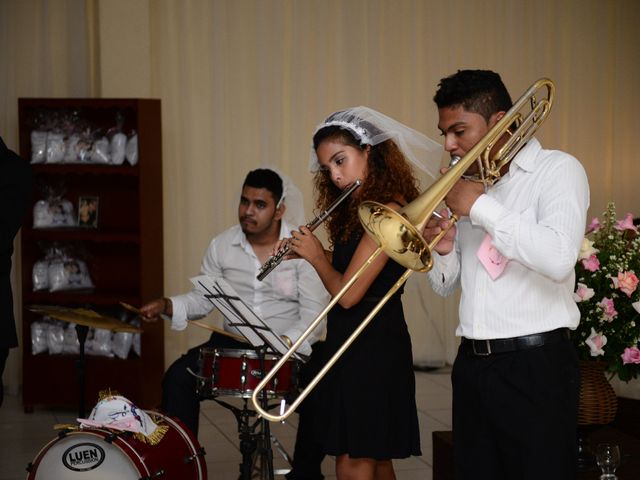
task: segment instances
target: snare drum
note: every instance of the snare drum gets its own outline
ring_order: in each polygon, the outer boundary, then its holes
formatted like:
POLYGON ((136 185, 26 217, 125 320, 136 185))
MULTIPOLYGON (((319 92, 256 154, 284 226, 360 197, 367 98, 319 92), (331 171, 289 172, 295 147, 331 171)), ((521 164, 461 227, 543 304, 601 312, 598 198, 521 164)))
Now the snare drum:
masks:
MULTIPOLYGON (((233 349, 200 348, 200 372, 197 384, 197 392, 201 398, 210 398, 220 396, 225 396, 249 398, 264 376, 261 367, 261 360, 255 350, 233 349)), ((265 390, 269 398, 281 397, 293 391, 297 386, 298 361, 288 360, 274 377, 265 390)), ((264 360, 265 370, 269 373, 280 357, 270 354, 266 354, 264 360)))
POLYGON ((144 478, 199 480, 207 480, 207 471, 204 456, 205 452, 191 432, 177 419, 165 416, 157 412, 147 411, 156 423, 166 425, 170 428, 156 445, 151 445, 136 439, 132 432, 117 432, 102 428, 87 428, 62 433, 43 448, 26 470, 29 470, 28 480, 70 480, 76 479, 89 480, 137 480, 144 478))

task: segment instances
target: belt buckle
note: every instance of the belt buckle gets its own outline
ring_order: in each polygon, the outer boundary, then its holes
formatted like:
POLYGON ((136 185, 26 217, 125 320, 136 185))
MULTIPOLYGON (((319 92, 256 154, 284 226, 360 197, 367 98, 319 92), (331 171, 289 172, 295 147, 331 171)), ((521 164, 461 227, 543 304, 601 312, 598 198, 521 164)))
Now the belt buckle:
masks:
POLYGON ((484 339, 486 340, 472 340, 473 354, 479 356, 488 356, 492 353, 489 339, 484 339), (484 342, 486 346, 486 352, 478 352, 476 349, 476 342, 481 343, 479 342, 484 342))

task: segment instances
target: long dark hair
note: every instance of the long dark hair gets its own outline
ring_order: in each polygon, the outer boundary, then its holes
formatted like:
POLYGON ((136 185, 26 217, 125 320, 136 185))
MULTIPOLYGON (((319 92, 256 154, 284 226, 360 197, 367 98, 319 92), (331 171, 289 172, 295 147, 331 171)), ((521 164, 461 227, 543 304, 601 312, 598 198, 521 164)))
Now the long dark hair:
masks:
MULTIPOLYGON (((371 146, 368 157, 367 176, 356 197, 352 195, 347 199, 334 211, 325 225, 331 244, 353 238, 358 238, 364 233, 357 214, 357 207, 363 200, 373 200, 383 204, 391 202, 409 202, 419 195, 418 183, 406 158, 393 140, 387 140, 377 145, 371 146)), ((323 211, 340 195, 341 190, 333 184, 329 172, 320 168, 315 174, 314 181, 316 196, 315 208, 319 211, 323 211)), ((339 126, 329 126, 319 130, 314 136, 313 143, 315 150, 325 140, 335 141, 364 151, 368 145, 362 145, 351 132, 339 126)))

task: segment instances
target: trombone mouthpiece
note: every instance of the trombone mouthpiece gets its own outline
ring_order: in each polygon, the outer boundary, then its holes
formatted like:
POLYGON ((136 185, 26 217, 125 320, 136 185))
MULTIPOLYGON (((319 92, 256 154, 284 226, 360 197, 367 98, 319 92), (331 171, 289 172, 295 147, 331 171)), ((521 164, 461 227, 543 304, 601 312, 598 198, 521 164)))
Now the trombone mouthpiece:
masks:
POLYGON ((452 167, 456 165, 461 159, 461 157, 456 155, 456 156, 451 157, 449 167, 452 167))

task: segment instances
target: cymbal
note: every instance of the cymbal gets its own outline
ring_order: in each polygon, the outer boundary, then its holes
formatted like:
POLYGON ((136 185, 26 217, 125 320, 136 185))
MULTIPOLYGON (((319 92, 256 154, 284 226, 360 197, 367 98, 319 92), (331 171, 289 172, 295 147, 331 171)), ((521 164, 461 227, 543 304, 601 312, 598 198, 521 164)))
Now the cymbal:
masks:
MULTIPOLYGON (((241 336, 228 332, 223 329, 208 325, 198 321, 193 320, 188 322, 189 325, 193 324, 202 328, 224 335, 240 342, 249 343, 248 340, 241 336)), ((119 302, 121 306, 128 310, 137 314, 141 317, 144 317, 144 315, 140 309, 124 302, 119 302)))
POLYGON ((142 328, 133 326, 125 323, 113 317, 100 314, 92 310, 83 308, 73 308, 51 305, 31 305, 27 307, 30 311, 55 318, 69 323, 73 323, 85 326, 109 330, 116 332, 120 332, 139 333, 144 332, 142 328))

